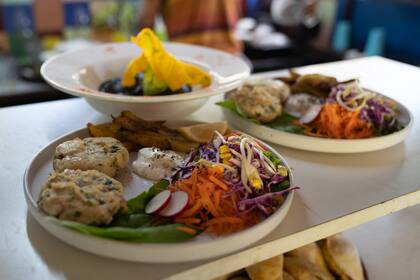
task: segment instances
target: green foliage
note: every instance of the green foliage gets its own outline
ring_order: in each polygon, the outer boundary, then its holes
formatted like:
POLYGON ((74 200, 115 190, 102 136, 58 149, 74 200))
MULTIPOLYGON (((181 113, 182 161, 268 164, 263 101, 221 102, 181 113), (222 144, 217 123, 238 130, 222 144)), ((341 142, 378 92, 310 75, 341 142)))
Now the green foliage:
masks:
POLYGON ((226 100, 218 102, 215 104, 227 109, 239 116, 256 124, 263 125, 267 126, 274 129, 286 132, 299 134, 303 134, 304 130, 303 128, 299 126, 294 124, 294 122, 297 118, 285 112, 272 121, 267 123, 262 124, 259 120, 247 117, 236 103, 236 102, 230 99, 226 99, 226 100))
POLYGON ((99 237, 111 239, 122 240, 131 242, 152 243, 168 243, 185 241, 201 233, 201 231, 196 230, 194 235, 192 235, 179 229, 182 228, 191 228, 187 226, 179 224, 170 224, 157 226, 133 228, 121 227, 104 227, 92 226, 70 221, 59 221, 59 223, 65 227, 78 231, 82 233, 99 237))
POLYGON ((159 95, 160 94, 166 91, 168 87, 167 87, 166 83, 165 83, 158 79, 149 66, 144 73, 144 78, 142 84, 143 91, 144 95, 149 96, 159 95))

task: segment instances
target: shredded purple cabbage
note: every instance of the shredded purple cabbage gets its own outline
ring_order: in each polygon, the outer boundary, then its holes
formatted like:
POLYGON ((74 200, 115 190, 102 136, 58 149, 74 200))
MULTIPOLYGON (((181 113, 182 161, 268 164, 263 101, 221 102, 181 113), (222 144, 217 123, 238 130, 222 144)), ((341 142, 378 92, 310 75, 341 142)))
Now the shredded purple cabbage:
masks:
MULTIPOLYGON (((384 135, 392 133, 401 129, 402 128, 401 124, 397 121, 397 113, 391 101, 385 97, 379 96, 375 96, 368 99, 364 107, 360 111, 360 118, 371 123, 375 130, 377 135, 384 135)), ((326 100, 327 103, 337 103, 336 99, 339 92, 343 92, 346 88, 346 84, 342 84, 335 87, 333 87, 329 95, 326 100)), ((351 92, 347 97, 348 98, 354 97, 355 93, 351 92)))
MULTIPOLYGON (((224 197, 231 197, 233 201, 237 201, 238 215, 243 215, 252 211, 257 211, 264 216, 268 216, 276 210, 281 205, 278 200, 272 198, 284 195, 291 191, 298 189, 297 187, 289 187, 283 190, 276 192, 272 192, 272 186, 283 182, 289 179, 288 176, 284 177, 277 173, 268 172, 265 166, 264 161, 259 152, 258 153, 253 148, 251 164, 256 168, 264 185, 259 189, 251 188, 252 192, 247 191, 241 179, 241 159, 233 153, 230 162, 231 169, 225 168, 223 176, 225 182, 229 185, 230 189, 224 195, 224 197)), ((189 154, 183 166, 177 169, 175 173, 170 179, 172 183, 180 179, 189 178, 196 167, 198 160, 202 159, 210 162, 221 163, 223 159, 220 159, 218 147, 214 145, 218 145, 218 141, 211 141, 208 143, 200 146, 189 154)), ((228 141, 226 146, 240 154, 240 147, 238 141, 228 141)), ((252 148, 252 144, 248 145, 252 148)))

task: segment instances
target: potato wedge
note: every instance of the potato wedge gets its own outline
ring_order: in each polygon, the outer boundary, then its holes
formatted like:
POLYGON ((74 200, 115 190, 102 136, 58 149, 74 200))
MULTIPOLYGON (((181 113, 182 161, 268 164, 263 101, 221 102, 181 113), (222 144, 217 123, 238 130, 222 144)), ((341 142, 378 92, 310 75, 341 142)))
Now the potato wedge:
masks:
POLYGON ((192 152, 191 151, 191 150, 198 147, 199 145, 198 143, 194 142, 188 141, 182 138, 178 138, 169 136, 167 136, 167 138, 170 144, 172 150, 179 152, 186 153, 192 152))
POLYGON ((87 127, 90 137, 110 137, 117 138, 118 133, 121 127, 118 124, 108 123, 97 125, 95 125, 88 122, 87 127))
POLYGON ((142 147, 156 147, 162 149, 170 149, 170 144, 166 137, 161 137, 163 136, 155 132, 149 131, 140 131, 134 132, 124 130, 126 131, 121 131, 121 136, 123 140, 123 142, 127 142, 126 141, 135 143, 141 146, 142 147))
POLYGON ((178 152, 189 153, 192 149, 196 148, 200 145, 194 141, 187 140, 179 134, 176 130, 169 128, 164 125, 165 121, 147 121, 137 117, 134 113, 127 111, 123 111, 120 116, 114 117, 112 123, 96 125, 88 123, 87 126, 89 133, 92 137, 112 137, 121 141, 130 152, 136 151, 142 147, 156 147, 162 149, 171 149, 178 152))
POLYGON ((134 121, 126 117, 119 116, 119 117, 114 118, 112 122, 113 124, 118 125, 124 129, 135 132, 140 130, 144 130, 143 128, 134 121))
POLYGON ((138 130, 149 130, 156 131, 160 129, 164 126, 165 121, 147 121, 142 119, 130 111, 123 111, 120 116, 121 117, 127 118, 135 123, 138 130))

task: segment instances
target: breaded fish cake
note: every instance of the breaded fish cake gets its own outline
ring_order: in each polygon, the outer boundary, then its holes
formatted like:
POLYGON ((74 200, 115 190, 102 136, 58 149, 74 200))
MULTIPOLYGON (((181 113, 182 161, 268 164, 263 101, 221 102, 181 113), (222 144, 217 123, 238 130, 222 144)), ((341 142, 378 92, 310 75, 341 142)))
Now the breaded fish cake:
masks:
POLYGON ((112 177, 114 177, 118 171, 128 166, 129 160, 129 153, 122 143, 116 139, 109 137, 90 137, 82 139, 77 138, 63 143, 57 146, 56 149, 53 162, 53 169, 59 172, 66 169, 97 170, 106 174, 112 177))
POLYGON ((290 89, 283 82, 267 79, 255 79, 247 82, 239 89, 231 94, 231 99, 233 99, 247 117, 254 118, 262 122, 270 122, 282 114, 282 102, 284 102, 290 94, 290 89))
POLYGON ((69 220, 79 222, 85 224, 101 225, 110 223, 113 217, 120 209, 125 210, 127 206, 123 194, 123 187, 120 182, 96 170, 89 170, 87 171, 66 169, 64 172, 53 172, 49 177, 47 182, 42 188, 38 201, 38 207, 47 214, 63 220, 69 220))

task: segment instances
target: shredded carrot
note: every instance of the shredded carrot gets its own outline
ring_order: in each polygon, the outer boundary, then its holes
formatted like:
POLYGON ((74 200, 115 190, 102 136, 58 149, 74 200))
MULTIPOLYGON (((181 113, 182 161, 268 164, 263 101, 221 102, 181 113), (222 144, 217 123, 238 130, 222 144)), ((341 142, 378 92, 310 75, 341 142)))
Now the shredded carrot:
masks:
POLYGON ((202 224, 205 226, 206 226, 218 223, 230 223, 228 224, 237 223, 242 223, 243 221, 242 219, 235 217, 216 217, 202 224))
POLYGON ((209 180, 221 188, 226 191, 228 191, 228 188, 226 184, 222 182, 212 175, 210 175, 209 178, 209 180))
POLYGON ((177 230, 191 235, 195 235, 197 231, 194 229, 184 226, 180 226, 175 229, 177 230))
POLYGON ((325 137, 343 139, 356 139, 372 137, 374 133, 372 126, 370 123, 360 118, 360 111, 350 111, 335 103, 328 103, 323 106, 321 111, 314 121, 306 125, 299 122, 296 123, 305 129, 305 134, 312 136, 325 137))
POLYGON ((202 204, 200 200, 196 200, 194 205, 190 208, 187 209, 181 213, 180 217, 191 217, 196 215, 202 208, 202 204))
POLYGON ((245 227, 248 221, 248 217, 238 215, 236 207, 237 199, 235 195, 224 197, 224 194, 229 190, 229 186, 224 182, 223 173, 223 168, 213 166, 211 167, 198 167, 194 169, 190 178, 179 180, 170 186, 171 190, 182 190, 187 192, 189 196, 189 203, 187 207, 175 220, 176 222, 188 225, 193 225, 204 230, 218 235, 222 235, 234 232, 240 230, 245 227))
POLYGON ((178 216, 175 220, 175 222, 185 224, 198 224, 202 221, 200 219, 196 218, 185 218, 179 217, 178 219, 178 216))

